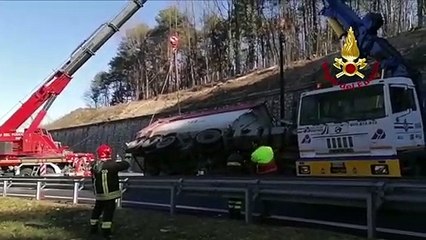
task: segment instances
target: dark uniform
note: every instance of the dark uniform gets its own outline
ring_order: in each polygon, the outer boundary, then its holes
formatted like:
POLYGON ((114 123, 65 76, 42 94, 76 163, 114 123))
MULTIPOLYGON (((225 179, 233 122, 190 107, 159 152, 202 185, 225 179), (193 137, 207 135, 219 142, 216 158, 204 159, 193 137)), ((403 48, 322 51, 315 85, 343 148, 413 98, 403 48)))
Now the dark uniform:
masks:
POLYGON ((116 199, 121 198, 121 191, 119 185, 119 181, 118 172, 128 169, 130 166, 129 162, 125 161, 115 161, 111 160, 111 148, 106 145, 101 145, 98 149, 98 155, 99 159, 93 165, 91 170, 93 187, 96 201, 95 204, 90 221, 92 234, 97 233, 101 214, 102 216, 102 222, 101 227, 103 236, 107 239, 110 239, 111 235, 111 230, 113 217, 116 206, 116 199))
MULTIPOLYGON (((228 172, 230 176, 240 176, 244 174, 244 159, 238 152, 234 152, 228 157, 227 162, 227 166, 228 172)), ((236 198, 229 198, 228 201, 228 209, 229 215, 231 219, 240 219, 242 216, 241 211, 243 206, 243 202, 242 199, 236 198)))
MULTIPOLYGON (((256 149, 252 152, 251 157, 251 161, 255 164, 256 170, 256 174, 260 176, 271 176, 276 174, 278 170, 275 160, 274 153, 273 149, 269 146, 259 146, 255 142, 253 145, 256 149)), ((268 201, 261 201, 261 211, 263 217, 270 217, 270 205, 268 201)))

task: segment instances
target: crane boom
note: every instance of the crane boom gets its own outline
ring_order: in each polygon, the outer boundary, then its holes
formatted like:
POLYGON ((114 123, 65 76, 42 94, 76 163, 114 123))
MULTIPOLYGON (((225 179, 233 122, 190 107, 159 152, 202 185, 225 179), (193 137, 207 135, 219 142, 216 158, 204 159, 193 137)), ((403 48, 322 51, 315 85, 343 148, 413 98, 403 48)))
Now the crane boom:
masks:
POLYGON ((70 82, 74 73, 80 69, 123 25, 140 9, 147 0, 131 0, 125 8, 109 22, 101 25, 91 36, 80 44, 65 63, 53 74, 49 76, 42 86, 28 98, 14 114, 0 126, 0 133, 10 133, 14 132, 24 123, 42 106, 43 106, 31 124, 25 132, 28 134, 33 132, 38 127, 56 98, 70 82))
POLYGON ((387 72, 384 77, 405 77, 409 78, 413 81, 420 104, 423 126, 426 126, 426 93, 421 74, 418 70, 413 68, 408 64, 400 53, 385 39, 377 36, 377 31, 383 26, 383 19, 381 14, 369 12, 361 19, 348 5, 346 5, 344 0, 323 0, 324 7, 319 13, 327 17, 331 26, 340 37, 351 27, 354 29, 360 51, 362 57, 371 57, 376 60, 380 61, 381 68, 387 72))
POLYGON ((112 20, 108 23, 102 25, 86 40, 79 46, 71 56, 69 60, 62 66, 60 71, 70 76, 71 76, 94 55, 94 53, 102 47, 128 20, 142 7, 146 0, 141 1, 139 0, 133 0, 112 20))
POLYGON ((369 12, 361 19, 348 5, 346 5, 344 0, 323 0, 324 7, 320 12, 320 14, 328 18, 332 28, 341 36, 348 31, 349 27, 353 28, 355 33, 358 45, 360 49, 361 57, 366 57, 368 56, 380 61, 382 69, 387 71, 389 74, 385 77, 406 77, 410 78, 418 84, 419 80, 419 73, 409 67, 401 55, 387 40, 377 36, 377 31, 383 26, 383 19, 381 15, 382 14, 369 12))

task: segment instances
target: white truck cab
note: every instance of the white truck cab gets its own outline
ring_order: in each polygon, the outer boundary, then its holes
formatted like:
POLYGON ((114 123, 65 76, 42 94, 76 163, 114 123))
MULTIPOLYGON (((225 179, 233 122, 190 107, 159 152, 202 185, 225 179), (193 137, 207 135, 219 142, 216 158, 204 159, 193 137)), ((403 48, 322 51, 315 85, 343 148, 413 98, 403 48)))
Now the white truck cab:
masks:
POLYGON ((344 90, 338 86, 306 92, 301 95, 298 114, 298 127, 297 132, 300 158, 296 163, 297 176, 375 176, 400 177, 405 164, 401 165, 403 153, 422 151, 425 143, 421 112, 414 85, 411 79, 400 77, 373 80, 365 87, 344 90))

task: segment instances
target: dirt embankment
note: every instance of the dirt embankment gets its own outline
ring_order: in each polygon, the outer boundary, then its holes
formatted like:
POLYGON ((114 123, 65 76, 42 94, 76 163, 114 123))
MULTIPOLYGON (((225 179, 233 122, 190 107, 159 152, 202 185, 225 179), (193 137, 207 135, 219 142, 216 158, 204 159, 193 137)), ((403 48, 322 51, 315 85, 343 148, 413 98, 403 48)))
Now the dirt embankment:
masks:
MULTIPOLYGON (((241 77, 218 83, 214 85, 206 86, 201 86, 190 90, 180 91, 179 96, 179 105, 184 111, 219 105, 223 104, 224 100, 259 92, 265 92, 279 88, 279 71, 278 67, 272 67, 270 68, 254 72, 241 77)), ((77 109, 50 124, 45 127, 51 130, 73 127, 92 124, 151 115, 157 113, 170 111, 177 108, 177 93, 173 93, 160 96, 153 99, 122 104, 114 106, 95 109, 83 108, 77 109)), ((426 29, 421 29, 411 32, 403 33, 395 37, 390 39, 391 44, 396 47, 407 60, 411 64, 424 71, 426 67, 426 29)), ((303 61, 293 63, 285 70, 286 90, 298 89, 322 78, 321 65, 324 61, 330 62, 336 54, 331 55, 308 61, 303 61)))

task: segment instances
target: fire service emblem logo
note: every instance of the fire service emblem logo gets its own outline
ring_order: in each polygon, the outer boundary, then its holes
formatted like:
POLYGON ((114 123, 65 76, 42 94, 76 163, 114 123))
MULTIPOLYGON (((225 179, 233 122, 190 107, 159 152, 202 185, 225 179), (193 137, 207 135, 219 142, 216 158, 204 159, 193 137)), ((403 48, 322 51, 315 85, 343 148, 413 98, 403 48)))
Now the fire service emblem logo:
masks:
POLYGON ((359 58, 360 54, 360 50, 359 50, 353 29, 350 27, 342 49, 341 50, 341 58, 335 58, 333 66, 340 71, 333 77, 331 71, 327 63, 323 63, 322 67, 324 71, 325 75, 324 76, 327 81, 334 85, 338 85, 341 89, 347 90, 367 86, 377 75, 379 71, 380 64, 376 61, 373 66, 371 71, 367 78, 365 78, 365 75, 359 70, 363 70, 367 67, 366 58, 359 58), (351 78, 355 77, 359 79, 354 82, 353 80, 348 83, 338 80, 345 76, 351 78))

